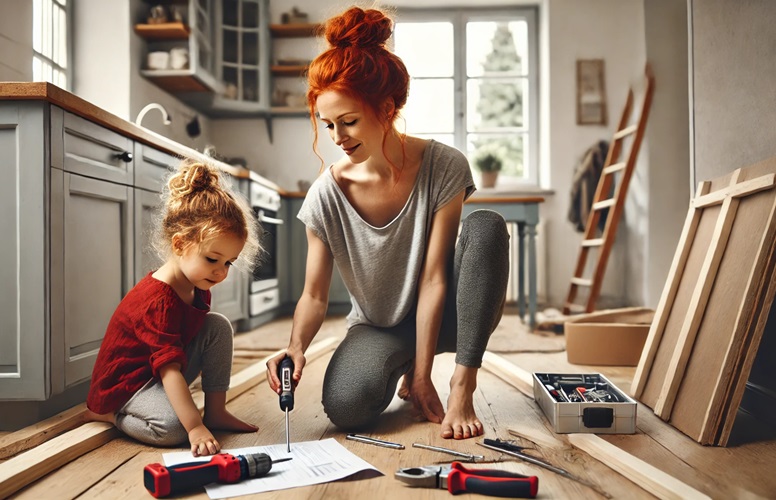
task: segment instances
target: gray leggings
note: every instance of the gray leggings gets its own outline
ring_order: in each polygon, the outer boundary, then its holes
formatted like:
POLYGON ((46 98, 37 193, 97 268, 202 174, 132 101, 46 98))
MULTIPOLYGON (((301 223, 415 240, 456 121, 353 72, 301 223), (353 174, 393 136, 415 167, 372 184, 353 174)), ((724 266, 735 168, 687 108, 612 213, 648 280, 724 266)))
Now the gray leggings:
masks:
MULTIPOLYGON (((471 213, 463 222, 451 273, 436 353, 456 352, 456 364, 479 368, 489 338, 501 319, 505 298, 509 267, 509 237, 504 219, 497 213, 489 210, 478 210, 471 213)), ((323 386, 323 403, 326 414, 335 425, 344 429, 359 429, 371 424, 389 405, 394 395, 399 378, 413 366, 415 354, 416 320, 414 312, 395 327, 381 328, 363 325, 353 326, 335 352, 325 374, 323 386)))
MULTIPOLYGON (((160 379, 152 378, 116 413, 116 427, 125 434, 144 443, 157 446, 176 446, 188 441, 188 434, 178 418, 165 392, 160 379)), ((219 313, 212 312, 207 314, 205 321, 194 339, 186 348, 187 366, 183 376, 189 385, 202 373, 202 392, 224 392, 229 388, 233 348, 233 329, 228 319, 219 313)))

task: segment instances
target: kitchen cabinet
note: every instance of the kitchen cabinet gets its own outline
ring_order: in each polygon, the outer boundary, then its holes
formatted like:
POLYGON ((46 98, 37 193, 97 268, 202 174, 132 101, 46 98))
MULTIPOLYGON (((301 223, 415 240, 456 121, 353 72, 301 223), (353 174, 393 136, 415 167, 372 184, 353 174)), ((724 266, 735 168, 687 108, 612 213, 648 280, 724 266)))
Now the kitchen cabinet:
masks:
POLYGON ((188 67, 174 69, 142 69, 141 74, 182 101, 211 117, 233 117, 262 114, 269 110, 270 102, 269 56, 270 52, 269 27, 269 0, 188 0, 187 23, 168 23, 161 25, 136 24, 135 32, 146 40, 147 53, 186 49, 189 54, 188 67), (175 24, 182 25, 176 30, 172 29, 175 24))
MULTIPOLYGON (((288 274, 290 299, 294 304, 303 293, 307 253, 307 244, 306 229, 303 223, 295 217, 302 205, 304 198, 293 197, 285 199, 289 201, 289 208, 290 212, 288 218, 290 228, 288 241, 289 265, 288 274)), ((350 296, 338 270, 335 264, 329 292, 329 314, 341 314, 349 312, 351 307, 350 296)))

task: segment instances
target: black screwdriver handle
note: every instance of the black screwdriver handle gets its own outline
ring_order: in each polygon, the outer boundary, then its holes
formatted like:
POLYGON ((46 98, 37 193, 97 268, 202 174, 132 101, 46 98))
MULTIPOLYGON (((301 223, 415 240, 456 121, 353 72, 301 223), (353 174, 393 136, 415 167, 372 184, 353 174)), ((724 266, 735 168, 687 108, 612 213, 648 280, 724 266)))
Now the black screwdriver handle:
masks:
POLYGON ((290 357, 286 356, 281 362, 278 369, 278 375, 281 383, 280 406, 281 410, 286 411, 286 410, 291 411, 294 407, 293 383, 292 378, 294 370, 294 363, 290 357))

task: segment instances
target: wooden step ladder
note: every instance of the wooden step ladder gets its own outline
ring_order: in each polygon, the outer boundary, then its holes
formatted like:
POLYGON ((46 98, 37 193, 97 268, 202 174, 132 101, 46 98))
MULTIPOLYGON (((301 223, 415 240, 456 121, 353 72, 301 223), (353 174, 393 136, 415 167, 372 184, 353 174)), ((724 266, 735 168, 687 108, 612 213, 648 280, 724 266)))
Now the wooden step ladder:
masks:
POLYGON ((607 262, 614 242, 617 228, 623 209, 628 187, 645 131, 654 89, 654 76, 648 63, 645 70, 645 79, 642 104, 638 116, 632 116, 634 97, 634 89, 630 88, 617 130, 614 134, 594 197, 592 207, 588 218, 575 269, 563 311, 565 315, 583 312, 593 312, 599 296, 607 262), (588 256, 591 249, 598 249, 598 255, 591 276, 585 278, 588 256), (575 303, 580 286, 590 288, 584 304, 575 303), (608 210, 603 230, 599 230, 599 224, 604 210, 608 210), (624 147, 625 140, 632 137, 630 148, 624 147))

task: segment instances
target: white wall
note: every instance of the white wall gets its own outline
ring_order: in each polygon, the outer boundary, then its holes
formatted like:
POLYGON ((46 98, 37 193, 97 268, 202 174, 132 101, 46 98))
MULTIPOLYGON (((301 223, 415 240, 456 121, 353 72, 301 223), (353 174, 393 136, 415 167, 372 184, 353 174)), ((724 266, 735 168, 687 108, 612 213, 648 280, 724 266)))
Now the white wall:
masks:
POLYGON ((3 0, 0 5, 0 81, 32 81, 32 59, 33 55, 32 42, 32 21, 33 15, 32 2, 28 0, 3 0))

